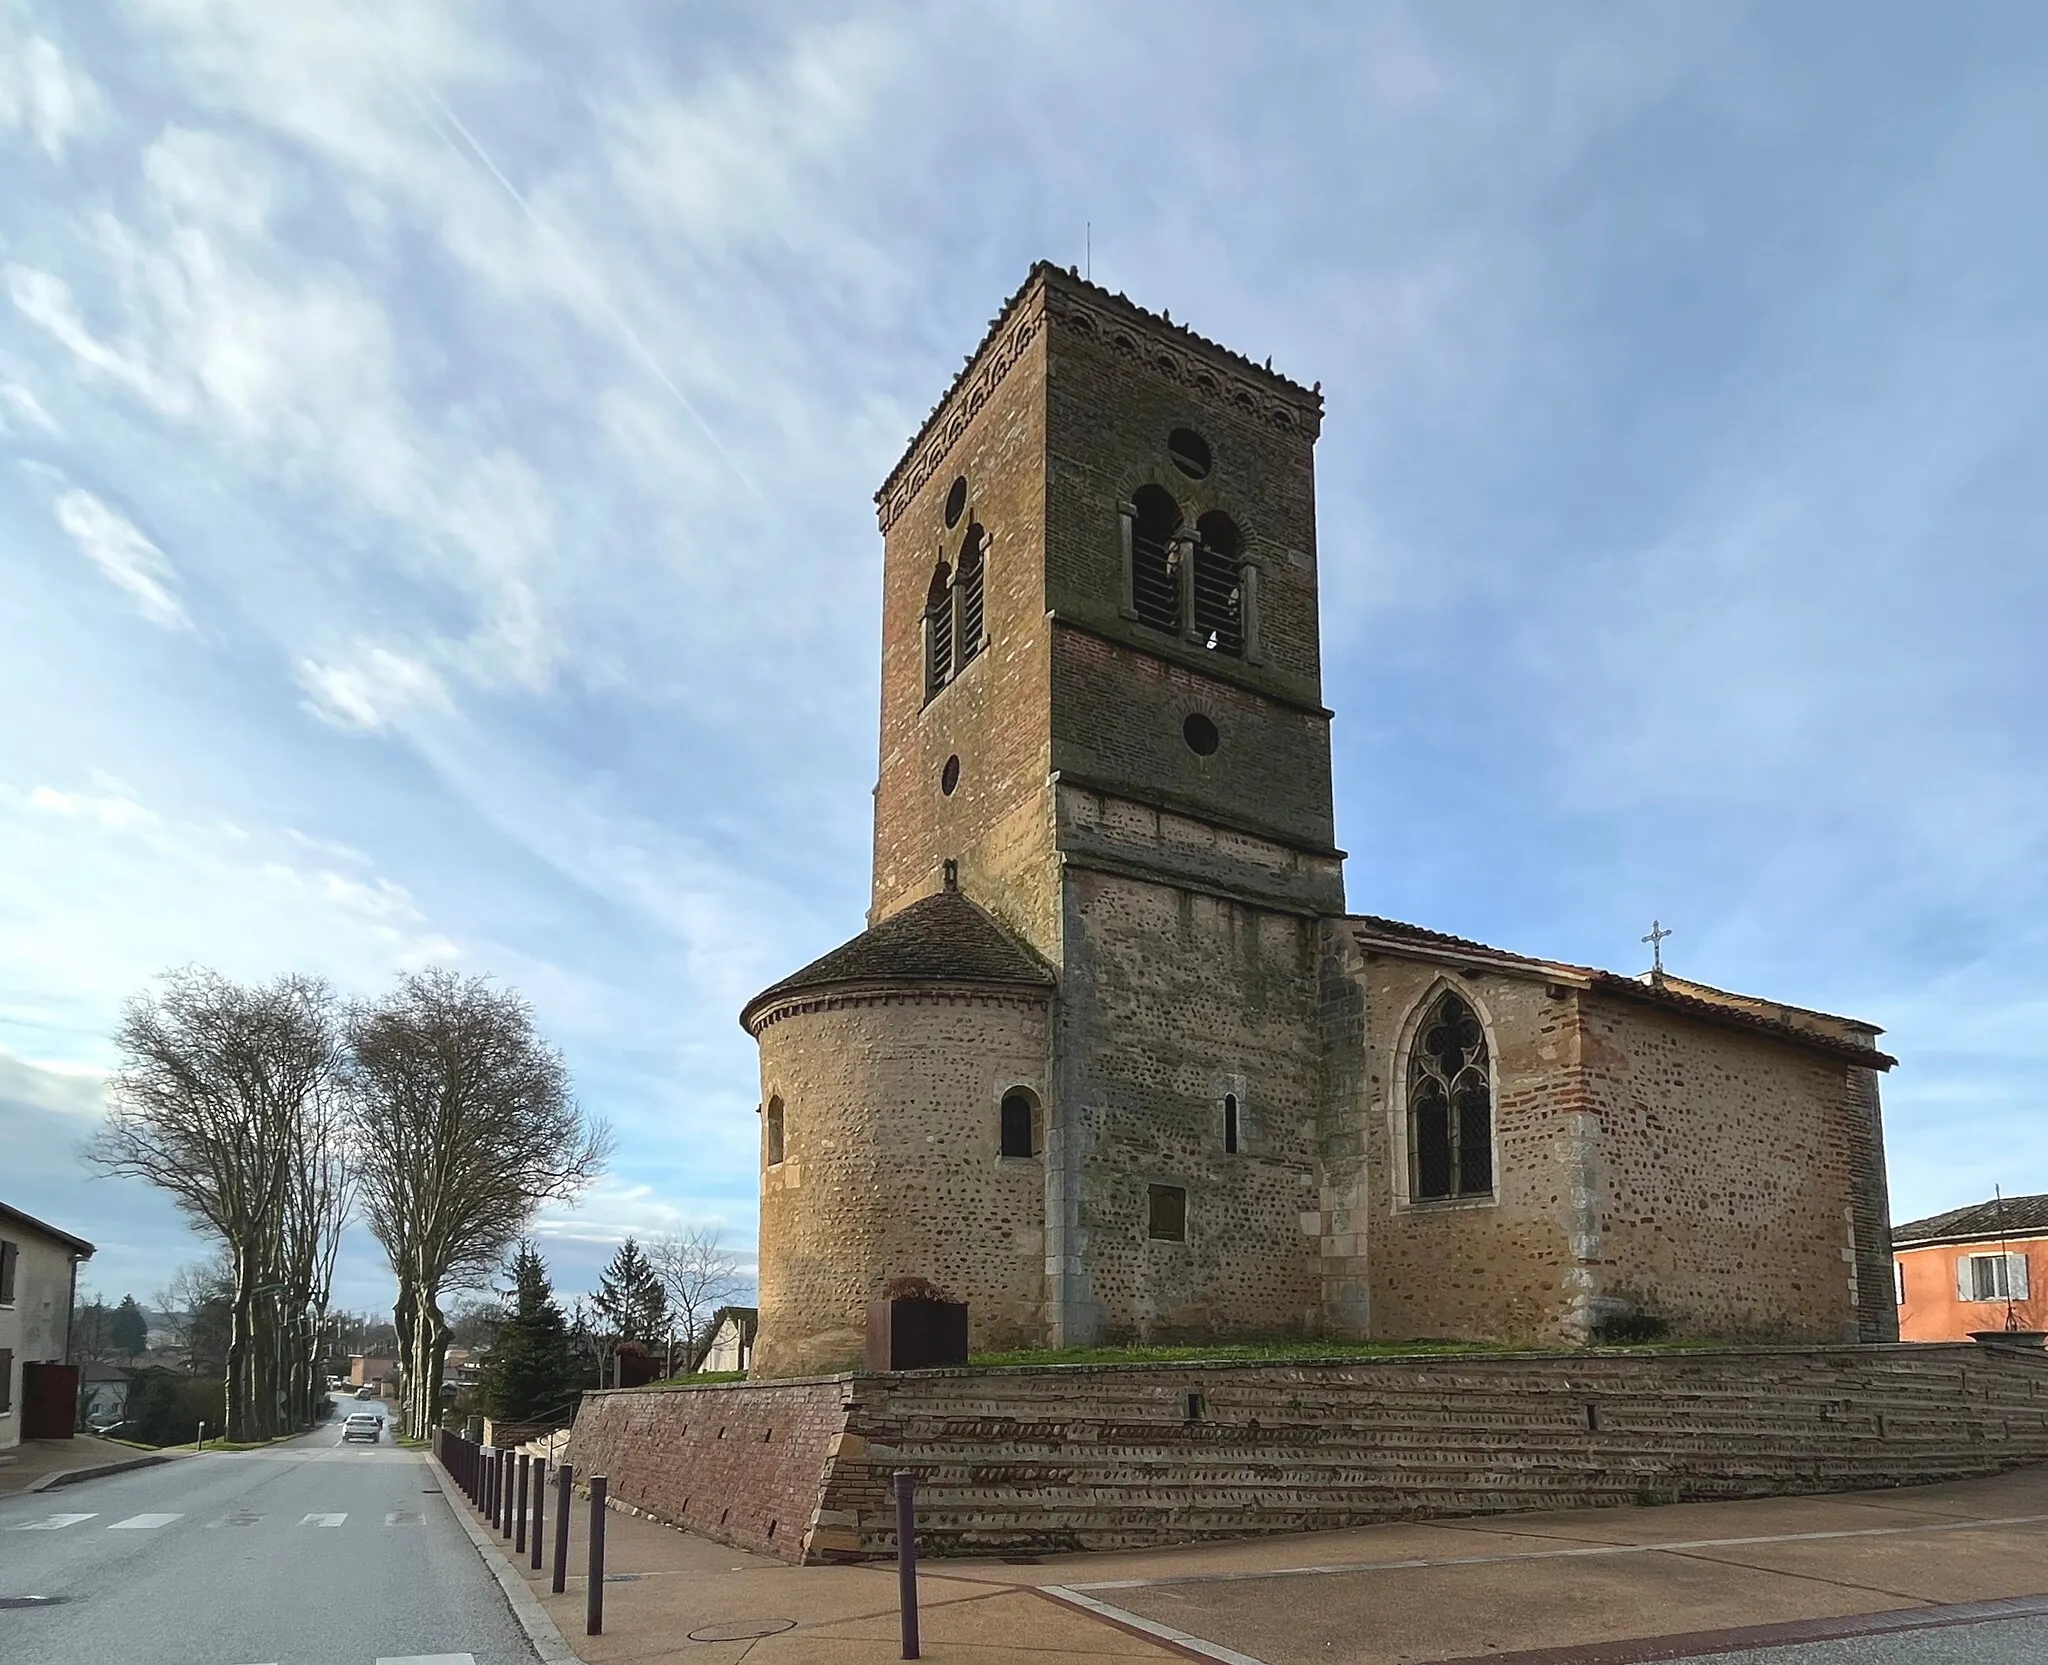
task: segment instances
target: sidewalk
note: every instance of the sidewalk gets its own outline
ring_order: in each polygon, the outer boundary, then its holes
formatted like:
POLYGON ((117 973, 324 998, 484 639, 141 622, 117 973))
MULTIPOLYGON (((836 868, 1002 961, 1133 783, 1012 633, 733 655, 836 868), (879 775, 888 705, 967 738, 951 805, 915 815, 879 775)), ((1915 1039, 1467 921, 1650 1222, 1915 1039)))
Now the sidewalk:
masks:
MULTIPOLYGON (((1158 1551, 1049 1557, 1030 1565, 992 1560, 924 1562, 919 1580, 925 1658, 971 1665, 1208 1658, 1257 1665, 1342 1661, 1365 1665, 1508 1658, 1541 1649, 1586 1662, 1675 1657, 1671 1649, 1633 1639, 1686 1636, 1692 1653, 1730 1645, 1741 1631, 1765 1642, 1970 1621, 1977 1605, 2045 1598, 1985 1611, 2048 1616, 2048 1468, 1927 1488, 1733 1503, 1585 1511, 1376 1527, 1158 1551)), ((615 1511, 608 1515, 605 1635, 584 1636, 586 1498, 572 1513, 571 1577, 562 1597, 515 1559, 565 1639, 591 1665, 609 1662, 780 1665, 880 1662, 898 1658, 894 1566, 794 1567, 615 1511)))
POLYGON ((0 1496, 36 1491, 131 1468, 145 1467, 171 1459, 165 1456, 83 1434, 66 1440, 26 1440, 6 1455, 15 1460, 0 1462, 0 1496))

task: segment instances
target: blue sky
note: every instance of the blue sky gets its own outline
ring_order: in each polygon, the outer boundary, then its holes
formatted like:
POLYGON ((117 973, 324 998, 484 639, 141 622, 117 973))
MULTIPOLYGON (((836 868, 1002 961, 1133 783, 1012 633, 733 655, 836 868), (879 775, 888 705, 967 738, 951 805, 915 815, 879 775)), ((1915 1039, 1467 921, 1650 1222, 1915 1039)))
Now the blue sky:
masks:
MULTIPOLYGON (((305 968, 361 995, 426 962, 494 974, 523 989, 620 1145, 610 1179, 540 1227, 563 1284, 582 1289, 617 1237, 714 1219, 751 1249, 756 1069, 734 1013, 751 992, 860 927, 875 754, 879 542, 870 494, 1031 259, 1080 260, 1091 223, 1094 277, 1325 390, 1319 465, 1325 648, 1351 906, 1561 958, 1637 971, 1653 915, 1684 975, 1870 1018, 1904 1061, 1885 1087, 1897 1216, 2048 1185, 2048 669, 2048 240, 2037 207, 2048 134, 2048 17, 2036 5, 904 4, 750 7, 0 0, 0 1194, 101 1243, 93 1284, 145 1296, 199 1248, 149 1192, 79 1170, 119 1001, 165 967, 195 960, 250 979, 305 968)), ((389 1298, 374 1247, 358 1236, 338 1295, 356 1306, 389 1298)))

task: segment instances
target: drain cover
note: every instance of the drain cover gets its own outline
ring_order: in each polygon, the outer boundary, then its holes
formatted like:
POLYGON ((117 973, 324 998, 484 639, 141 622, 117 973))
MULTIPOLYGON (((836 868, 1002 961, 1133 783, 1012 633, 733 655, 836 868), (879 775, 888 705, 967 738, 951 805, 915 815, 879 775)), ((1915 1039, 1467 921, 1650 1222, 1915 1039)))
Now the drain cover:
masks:
POLYGON ((35 1596, 0 1596, 0 1610, 33 1608, 56 1605, 67 1599, 60 1597, 35 1596))
POLYGON ((714 1624, 688 1633, 690 1640, 704 1643, 748 1640, 781 1633, 795 1628, 797 1620, 775 1621, 743 1621, 722 1625, 714 1624))

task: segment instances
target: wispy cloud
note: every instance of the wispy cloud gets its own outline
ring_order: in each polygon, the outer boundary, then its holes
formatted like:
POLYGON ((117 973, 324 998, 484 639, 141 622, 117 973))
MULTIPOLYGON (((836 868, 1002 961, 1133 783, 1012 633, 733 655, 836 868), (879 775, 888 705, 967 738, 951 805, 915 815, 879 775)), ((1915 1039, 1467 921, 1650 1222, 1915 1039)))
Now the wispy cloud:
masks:
POLYGON ((55 518, 83 555, 120 589, 127 593, 145 618, 167 629, 192 630, 191 619, 178 593, 178 576, 170 560, 135 525, 90 492, 75 488, 60 493, 54 504, 55 518))

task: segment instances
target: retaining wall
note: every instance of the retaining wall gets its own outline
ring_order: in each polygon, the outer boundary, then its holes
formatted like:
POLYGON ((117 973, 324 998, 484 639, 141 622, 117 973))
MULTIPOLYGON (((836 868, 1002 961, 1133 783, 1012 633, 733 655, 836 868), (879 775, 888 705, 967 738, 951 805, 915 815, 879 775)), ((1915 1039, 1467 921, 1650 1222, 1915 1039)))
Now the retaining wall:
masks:
POLYGON ((1081 1366, 849 1375, 805 1381, 587 1394, 571 1452, 579 1475, 606 1472, 619 1503, 722 1540, 798 1561, 893 1554, 892 1471, 917 1472, 921 1552, 944 1555, 1125 1548, 1362 1524, 1392 1519, 1870 1488, 1963 1478, 2048 1459, 2048 1355, 1956 1344, 1547 1355, 1465 1355, 1300 1363, 1081 1366))

